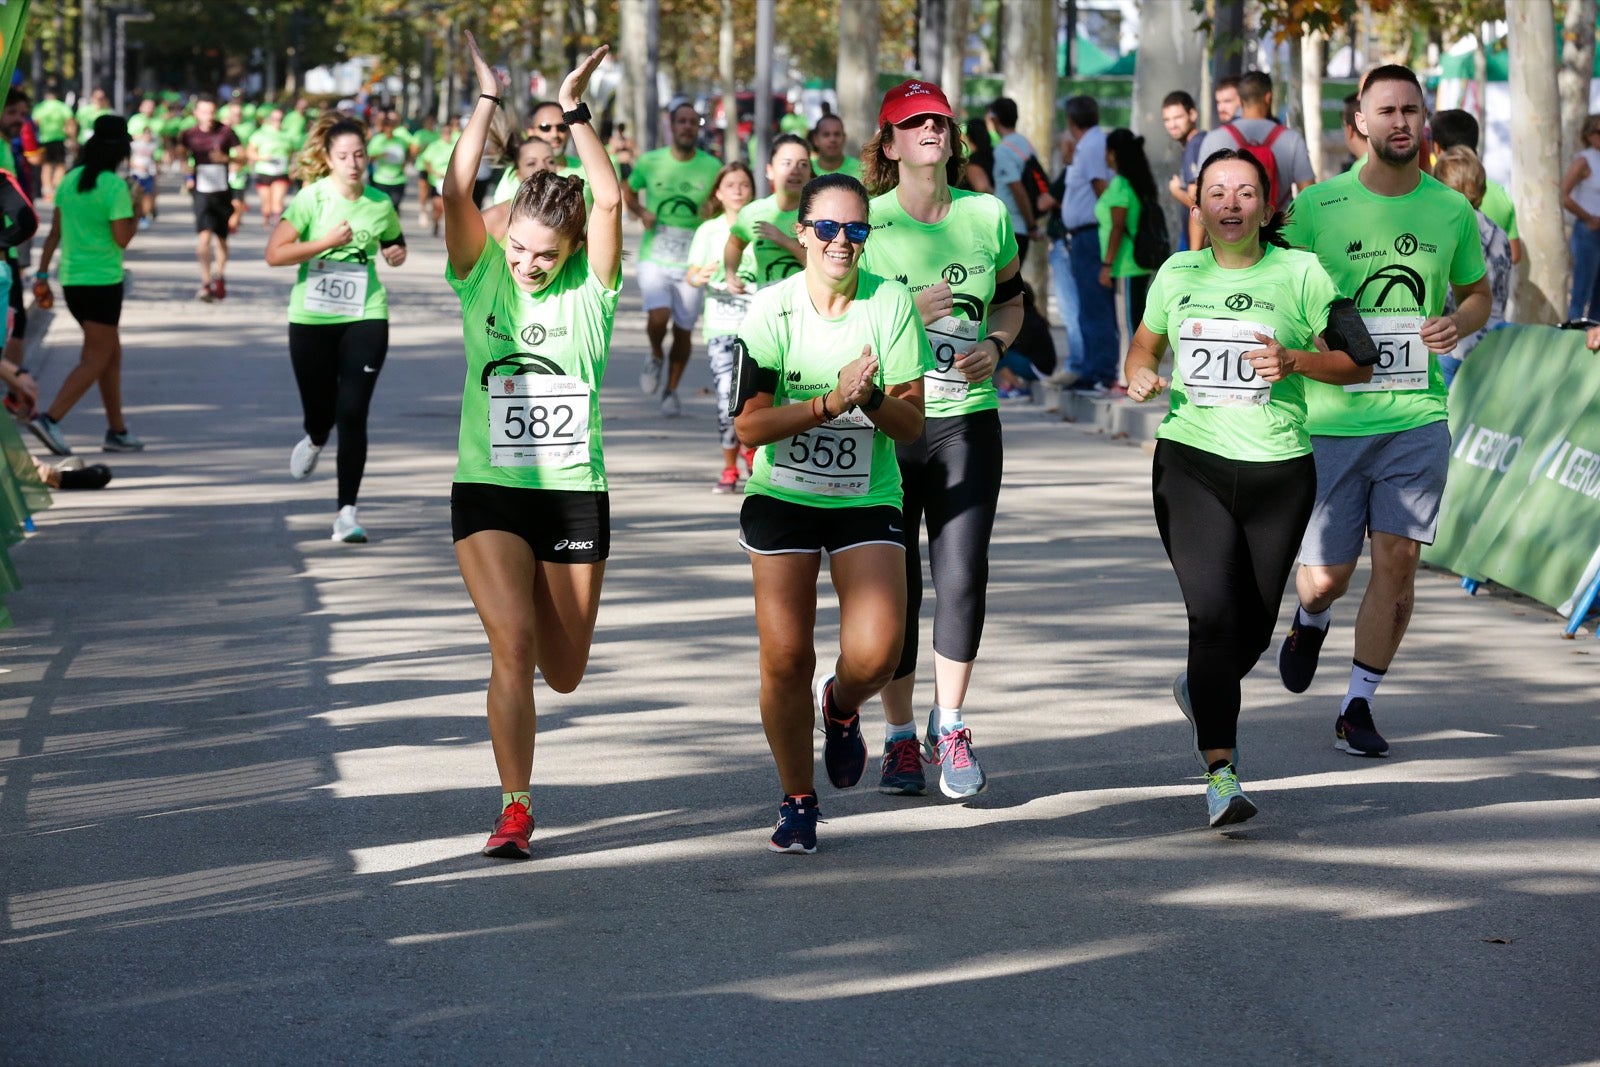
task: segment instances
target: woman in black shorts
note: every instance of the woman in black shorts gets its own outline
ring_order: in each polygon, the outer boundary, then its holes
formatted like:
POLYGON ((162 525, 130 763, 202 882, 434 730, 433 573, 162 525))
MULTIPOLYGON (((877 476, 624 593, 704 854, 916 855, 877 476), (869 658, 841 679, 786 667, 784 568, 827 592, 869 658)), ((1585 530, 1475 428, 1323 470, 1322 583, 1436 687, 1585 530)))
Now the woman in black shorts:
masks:
POLYGON ((107 114, 96 119, 93 138, 81 148, 82 164, 68 173, 56 191, 54 222, 41 252, 39 278, 46 281, 58 248, 61 254, 60 278, 67 307, 84 332, 79 364, 69 373, 49 408, 29 421, 29 429, 58 456, 72 454, 58 425, 90 387, 98 385, 108 424, 102 450, 116 452, 143 450, 144 444, 128 430, 122 411, 121 375, 122 353, 118 328, 123 299, 123 251, 137 232, 129 186, 117 174, 118 167, 130 156, 131 142, 124 119, 107 114))

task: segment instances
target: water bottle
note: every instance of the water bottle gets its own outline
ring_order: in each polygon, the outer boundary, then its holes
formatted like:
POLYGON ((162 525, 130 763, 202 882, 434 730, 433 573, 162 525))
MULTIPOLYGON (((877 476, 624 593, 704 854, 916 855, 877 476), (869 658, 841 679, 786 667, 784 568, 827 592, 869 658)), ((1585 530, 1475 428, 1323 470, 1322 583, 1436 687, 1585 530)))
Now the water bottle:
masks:
POLYGON ((34 301, 37 308, 48 310, 53 307, 53 297, 48 280, 48 275, 40 271, 36 276, 33 287, 34 301))

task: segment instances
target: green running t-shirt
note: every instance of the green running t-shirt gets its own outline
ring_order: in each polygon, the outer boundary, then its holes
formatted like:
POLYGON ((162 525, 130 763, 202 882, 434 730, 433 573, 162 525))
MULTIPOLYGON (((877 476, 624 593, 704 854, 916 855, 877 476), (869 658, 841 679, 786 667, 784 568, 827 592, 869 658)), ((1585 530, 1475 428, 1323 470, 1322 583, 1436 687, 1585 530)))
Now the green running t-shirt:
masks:
POLYGON ((31 111, 31 116, 37 127, 38 139, 41 145, 54 143, 66 140, 66 123, 74 117, 72 109, 64 102, 58 99, 45 99, 34 105, 31 111))
POLYGON ((1520 237, 1514 204, 1506 189, 1499 183, 1491 179, 1486 179, 1484 195, 1479 210, 1505 232, 1510 240, 1516 240, 1520 237))
POLYGON ((319 238, 341 221, 348 221, 353 234, 351 242, 300 265, 289 303, 289 322, 303 324, 328 324, 388 318, 387 294, 376 271, 381 241, 391 241, 401 236, 400 220, 388 195, 366 185, 358 199, 346 200, 329 177, 306 186, 288 205, 282 218, 295 226, 300 242, 319 238))
POLYGON ((1101 196, 1096 200, 1094 212, 1097 223, 1101 262, 1105 263, 1110 242, 1113 222, 1111 212, 1113 208, 1120 207, 1126 209, 1125 226, 1115 260, 1111 265, 1111 277, 1118 278, 1148 275, 1151 271, 1138 265, 1134 258, 1134 237, 1137 232, 1142 209, 1142 205, 1128 180, 1120 175, 1114 175, 1101 196))
POLYGON ((1010 217, 1002 202, 991 195, 953 189, 951 207, 945 218, 935 224, 920 223, 905 212, 894 189, 869 201, 869 218, 873 230, 862 252, 862 269, 899 280, 915 294, 943 280, 949 284, 955 301, 952 314, 925 328, 936 362, 924 382, 925 412, 928 418, 951 417, 999 407, 993 379, 969 383, 954 366, 955 359, 987 336, 987 315, 999 271, 1017 257, 1017 246, 1010 217))
POLYGON ((1424 173, 1413 191, 1394 198, 1373 193, 1360 182, 1358 172, 1351 171, 1310 187, 1296 199, 1283 233, 1291 245, 1315 252, 1342 295, 1353 298, 1383 356, 1370 383, 1343 387, 1317 382, 1307 383, 1308 427, 1312 436, 1366 436, 1403 431, 1447 419, 1446 388, 1437 360, 1417 337, 1421 321, 1441 314, 1450 285, 1472 285, 1486 273, 1474 210, 1464 197, 1424 173))
MULTIPOLYGON (((756 292, 738 335, 751 359, 778 374, 774 405, 808 401, 835 388, 841 368, 861 355, 865 345, 878 355, 881 388, 915 380, 932 366, 932 356, 912 297, 903 284, 860 270, 857 275, 857 295, 841 318, 827 319, 814 308, 802 274, 756 292)), ((760 448, 745 492, 817 507, 834 508, 902 505, 902 484, 893 441, 859 410, 839 414, 821 427, 760 448)))
POLYGON ((656 225, 645 230, 639 259, 667 267, 680 269, 686 265, 689 247, 701 218, 700 211, 713 189, 722 164, 713 156, 697 149, 688 161, 679 160, 670 148, 664 147, 647 152, 639 156, 627 180, 630 187, 643 192, 642 205, 656 216, 656 225))
POLYGON ((455 143, 460 136, 458 131, 451 139, 440 138, 428 146, 418 157, 417 164, 419 171, 425 175, 429 184, 438 189, 446 172, 455 143))
POLYGON ((766 238, 757 236, 754 229, 759 222, 769 222, 786 235, 792 235, 798 218, 798 203, 795 210, 784 211, 780 209, 775 194, 748 203, 739 211, 730 232, 753 247, 757 285, 766 286, 782 280, 802 270, 802 264, 794 258, 786 248, 766 238))
POLYGON ((813 176, 818 177, 832 173, 841 173, 862 181, 862 170, 859 160, 848 155, 842 156, 842 162, 837 170, 831 171, 824 168, 817 157, 813 154, 812 161, 813 176))
POLYGON ((513 281, 502 246, 490 239, 467 278, 456 279, 447 262, 445 276, 461 301, 466 364, 455 481, 571 491, 605 491, 607 484, 602 447, 599 390, 606 367, 619 290, 609 288, 591 272, 583 249, 572 254, 559 274, 539 293, 525 293, 513 281))
POLYGON ((295 149, 294 139, 280 128, 267 126, 256 130, 247 141, 248 146, 257 156, 254 166, 256 174, 265 177, 287 176, 295 149))
POLYGON ((400 127, 388 134, 378 133, 369 139, 367 147, 368 155, 373 165, 372 180, 375 185, 400 185, 405 183, 405 165, 408 159, 410 137, 400 127))
POLYGON ((78 167, 66 173, 55 193, 55 208, 60 234, 59 281, 64 286, 91 286, 114 285, 123 282, 123 250, 113 238, 110 222, 132 218, 134 213, 128 183, 113 172, 100 171, 93 187, 85 193, 78 189, 84 168, 78 167))
POLYGON ((1242 354, 1264 346, 1254 335, 1258 331, 1277 339, 1286 349, 1311 350, 1314 338, 1326 328, 1328 309, 1339 293, 1314 254, 1266 246, 1258 262, 1243 270, 1218 267, 1212 249, 1177 253, 1168 259, 1151 281, 1143 321, 1147 328, 1169 340, 1174 356, 1169 412, 1156 431, 1157 438, 1172 440, 1233 460, 1260 462, 1292 458, 1310 453, 1305 392, 1310 381, 1297 373, 1268 386, 1242 354))
MULTIPOLYGON (((688 267, 713 267, 714 271, 707 285, 705 312, 701 319, 705 338, 737 334, 753 294, 735 296, 726 292, 726 275, 724 253, 732 221, 724 214, 701 224, 695 232, 688 254, 688 267)), ((753 246, 747 245, 741 259, 738 274, 748 288, 756 285, 753 246)))

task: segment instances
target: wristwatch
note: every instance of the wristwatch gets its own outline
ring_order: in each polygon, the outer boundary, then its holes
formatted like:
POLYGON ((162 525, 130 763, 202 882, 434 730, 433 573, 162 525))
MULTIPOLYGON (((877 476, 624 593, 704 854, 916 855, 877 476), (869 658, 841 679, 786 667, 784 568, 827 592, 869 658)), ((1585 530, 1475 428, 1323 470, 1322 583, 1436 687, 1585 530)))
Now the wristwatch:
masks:
POLYGON ((886 394, 882 388, 875 385, 868 399, 859 405, 862 412, 870 414, 878 410, 886 400, 886 394))
POLYGON ((590 110, 584 102, 580 101, 575 109, 563 112, 563 120, 567 125, 584 124, 589 124, 592 116, 590 110))

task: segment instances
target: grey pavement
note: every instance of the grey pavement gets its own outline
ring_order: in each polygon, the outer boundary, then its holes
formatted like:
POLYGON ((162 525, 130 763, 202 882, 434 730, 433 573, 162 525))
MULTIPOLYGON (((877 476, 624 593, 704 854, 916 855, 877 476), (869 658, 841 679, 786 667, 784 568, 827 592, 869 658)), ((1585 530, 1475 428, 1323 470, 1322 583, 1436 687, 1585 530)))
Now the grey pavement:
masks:
MULTIPOLYGON (((1357 761, 1331 746, 1356 600, 1339 605, 1322 674, 1306 697, 1283 692, 1268 658, 1246 682, 1241 763, 1262 815, 1227 835, 1208 830, 1185 723, 1168 692, 1184 657, 1184 612, 1152 520, 1146 451, 1024 408, 1005 411, 1007 459, 983 648, 968 712, 991 789, 967 803, 823 787, 820 853, 777 857, 763 849, 779 794, 756 712, 756 644, 747 565, 734 540, 739 499, 709 493, 718 465, 708 371, 697 352, 682 420, 664 420, 635 387, 645 342, 635 289, 626 290, 603 404, 613 492, 614 541, 589 677, 568 697, 540 688, 533 861, 493 862, 476 854, 499 806, 483 711, 487 648, 451 556, 447 504, 463 372, 458 315, 436 239, 413 236, 411 262, 387 276, 395 307, 391 353, 377 392, 362 513, 372 544, 331 544, 332 454, 306 484, 285 475, 299 420, 284 341, 289 272, 264 267, 257 223, 246 223, 225 304, 195 304, 187 205, 168 195, 163 220, 135 241, 124 333, 131 424, 150 450, 110 459, 117 479, 102 493, 63 494, 15 556, 25 582, 0 659, 0 1062, 21 1064, 528 1061, 587 1063, 1575 1063, 1600 1058, 1594 975, 1600 895, 1600 689, 1592 630, 1570 643, 1549 611, 1507 594, 1466 597, 1448 575, 1423 573, 1413 631, 1377 706, 1394 758, 1357 761)), ((47 396, 76 357, 77 330, 58 314, 39 358, 47 396)), ((93 395, 63 424, 71 441, 92 447, 104 427, 93 395)), ((827 662, 838 616, 824 577, 817 645, 827 662)))

